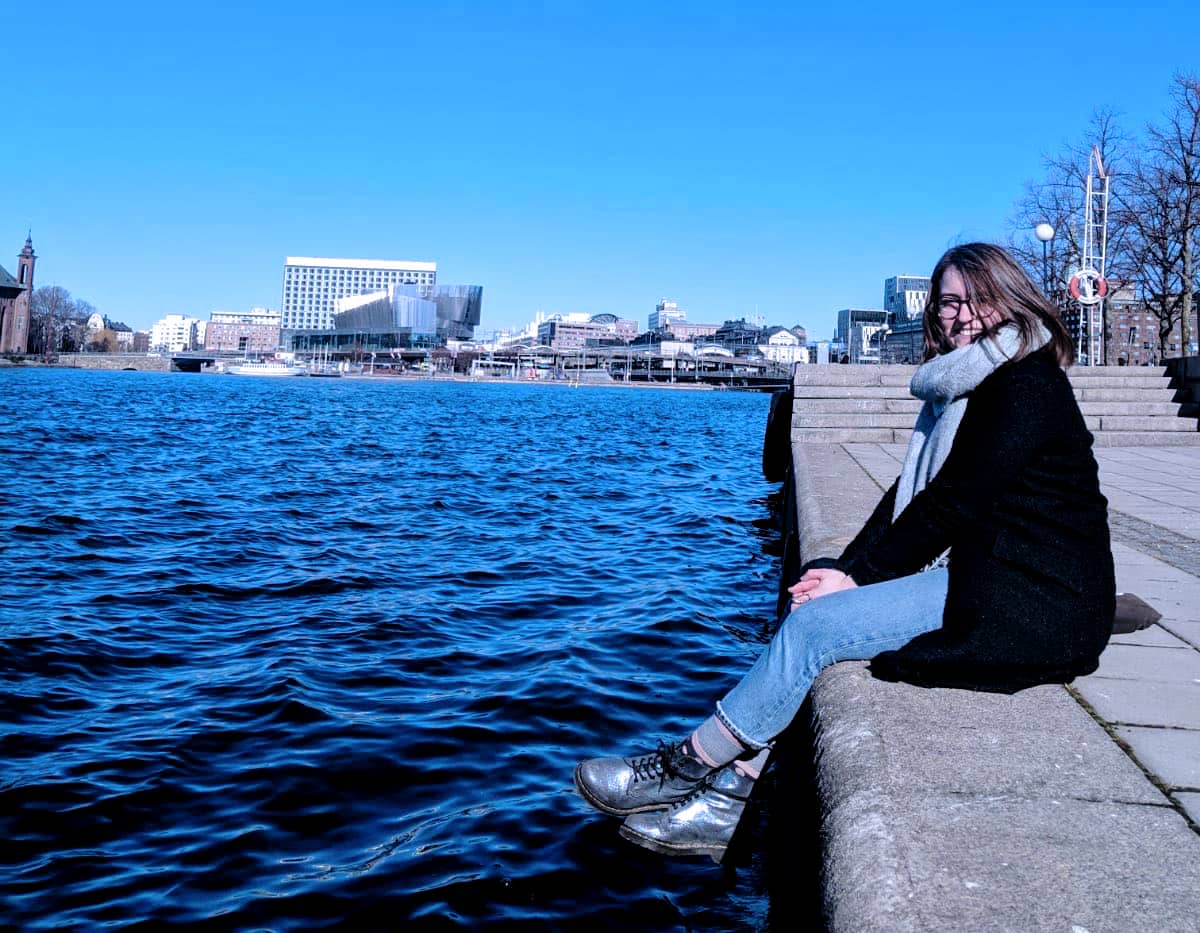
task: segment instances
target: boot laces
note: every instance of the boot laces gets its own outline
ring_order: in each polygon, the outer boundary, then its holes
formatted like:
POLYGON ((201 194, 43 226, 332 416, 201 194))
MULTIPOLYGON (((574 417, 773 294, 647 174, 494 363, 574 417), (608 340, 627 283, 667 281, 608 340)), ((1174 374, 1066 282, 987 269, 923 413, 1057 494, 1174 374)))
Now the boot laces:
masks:
POLYGON ((670 765, 670 759, 675 749, 674 746, 660 739, 656 751, 643 756, 627 760, 633 772, 634 781, 638 782, 658 778, 660 789, 668 777, 673 776, 675 772, 670 765))
POLYGON ((713 794, 732 800, 748 803, 750 799, 749 795, 745 797, 727 790, 717 789, 715 785, 716 780, 723 769, 719 767, 706 775, 683 797, 671 803, 671 809, 682 808, 698 797, 707 793, 711 790, 713 794))
POLYGON ((697 798, 703 795, 713 788, 713 782, 718 771, 714 771, 700 779, 698 783, 681 798, 670 803, 671 809, 678 809, 684 807, 697 798))

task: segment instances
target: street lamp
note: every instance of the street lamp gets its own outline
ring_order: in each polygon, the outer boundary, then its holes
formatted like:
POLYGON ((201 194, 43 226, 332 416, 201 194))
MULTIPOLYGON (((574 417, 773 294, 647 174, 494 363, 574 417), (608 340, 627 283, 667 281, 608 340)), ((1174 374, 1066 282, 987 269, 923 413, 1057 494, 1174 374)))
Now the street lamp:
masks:
POLYGON ((1047 297, 1049 297, 1049 270, 1047 250, 1047 243, 1052 240, 1055 234, 1055 228, 1050 224, 1046 222, 1042 222, 1035 227, 1034 232, 1037 239, 1041 241, 1043 249, 1043 290, 1047 297))

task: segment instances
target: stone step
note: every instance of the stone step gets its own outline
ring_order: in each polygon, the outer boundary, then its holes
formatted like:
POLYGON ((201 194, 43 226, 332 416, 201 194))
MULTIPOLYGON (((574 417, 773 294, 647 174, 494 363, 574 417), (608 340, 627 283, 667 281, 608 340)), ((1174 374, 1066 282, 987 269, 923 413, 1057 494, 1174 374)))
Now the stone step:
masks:
POLYGON ((1073 370, 1069 375, 1070 384, 1076 389, 1160 388, 1169 386, 1168 381, 1163 377, 1144 376, 1140 375, 1132 376, 1106 376, 1076 375, 1073 370))
POLYGON ((1168 401, 1079 401, 1079 407, 1084 416, 1091 415, 1161 416, 1175 418, 1179 417, 1181 405, 1168 401))
POLYGON ((1093 432, 1095 446, 1102 447, 1126 446, 1131 447, 1182 446, 1200 446, 1200 432, 1158 432, 1129 430, 1131 431, 1105 431, 1093 432))
POLYGON ((831 385, 799 384, 794 387, 793 391, 796 398, 806 397, 813 398, 887 398, 912 399, 907 382, 902 385, 888 386, 870 385, 866 386, 850 385, 831 385))
POLYGON ((1174 391, 1164 385, 1152 388, 1074 388, 1076 398, 1081 402, 1121 401, 1138 402, 1171 401, 1174 397, 1174 391))
POLYGON ((1081 375, 1123 377, 1129 375, 1166 377, 1166 366, 1131 367, 1125 366, 1073 366, 1068 371, 1068 376, 1081 375))
POLYGON ((892 414, 886 413, 850 413, 818 414, 797 411, 793 415, 792 425, 794 429, 801 428, 857 428, 866 429, 877 428, 900 429, 911 429, 915 418, 909 413, 892 414))
POLYGON ((1172 416, 1168 417, 1154 416, 1139 417, 1103 414, 1097 418, 1096 416, 1085 417, 1085 422, 1098 421, 1098 425, 1088 424, 1089 430, 1116 431, 1197 433, 1197 425, 1195 420, 1172 416))
POLYGON ((916 367, 894 366, 861 366, 809 365, 796 367, 793 383, 797 387, 808 385, 839 386, 908 386, 916 367))
POLYGON ((792 443, 878 443, 882 444, 907 443, 912 430, 896 430, 884 428, 792 428, 792 443))
POLYGON ((923 404, 920 400, 909 397, 905 398, 876 397, 870 398, 838 398, 819 397, 815 398, 797 398, 794 403, 794 411, 795 415, 848 412, 865 413, 908 413, 913 420, 923 404))
MULTIPOLYGON (((912 434, 911 430, 880 427, 834 427, 824 428, 814 427, 794 428, 792 432, 792 441, 803 443, 862 443, 907 444, 912 434)), ((1200 447, 1200 432, 1195 431, 1153 430, 1093 430, 1094 446, 1101 447, 1200 447)))

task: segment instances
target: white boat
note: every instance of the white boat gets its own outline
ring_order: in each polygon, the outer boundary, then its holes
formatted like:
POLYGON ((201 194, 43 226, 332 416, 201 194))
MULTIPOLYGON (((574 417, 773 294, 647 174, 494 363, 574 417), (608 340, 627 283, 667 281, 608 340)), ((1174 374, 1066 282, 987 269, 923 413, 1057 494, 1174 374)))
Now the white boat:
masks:
POLYGON ((281 361, 246 361, 241 363, 227 366, 225 371, 230 374, 248 376, 271 377, 302 376, 308 374, 304 368, 293 364, 281 361))

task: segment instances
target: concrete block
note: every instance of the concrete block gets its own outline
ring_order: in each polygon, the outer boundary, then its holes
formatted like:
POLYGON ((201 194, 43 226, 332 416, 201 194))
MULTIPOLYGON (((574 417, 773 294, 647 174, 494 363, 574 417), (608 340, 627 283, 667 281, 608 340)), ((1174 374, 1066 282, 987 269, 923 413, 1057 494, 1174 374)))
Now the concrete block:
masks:
POLYGON ((1080 694, 1106 722, 1115 724, 1157 726, 1180 728, 1200 729, 1200 684, 1174 683, 1159 681, 1146 682, 1091 676, 1076 679, 1073 685, 1080 694))
POLYGON ((1060 686, 1039 687, 1010 696, 955 690, 928 690, 873 680, 860 662, 837 664, 821 675, 813 689, 813 713, 817 728, 818 776, 826 840, 826 913, 833 931, 1017 930, 1136 929, 1146 920, 1152 929, 1182 929, 1200 907, 1200 889, 1193 883, 1200 860, 1200 842, 1157 789, 1060 686))
POLYGON ((1200 731, 1191 730, 1130 727, 1118 727, 1117 732, 1132 747, 1137 758, 1144 766, 1171 787, 1195 789, 1200 789, 1200 731))
POLYGON ((1061 685, 1044 685, 1010 695, 941 688, 929 689, 877 680, 870 675, 865 662, 844 662, 824 671, 813 688, 812 699, 822 766, 837 767, 836 780, 822 786, 822 798, 834 805, 844 796, 866 791, 902 795, 935 794, 1061 798, 1065 797, 1142 804, 1163 804, 1162 795, 1061 685))
MULTIPOLYGON (((857 817, 880 820, 898 848, 891 864, 857 875, 840 872, 843 882, 858 881, 856 888, 843 884, 826 893, 832 931, 971 931, 975 933, 1065 933, 1069 931, 1194 931, 1200 903, 1196 863, 1200 853, 1200 840, 1174 808, 1116 805, 1074 799, 1044 800, 939 797, 897 802, 873 812, 865 800, 857 817)), ((862 855, 846 851, 846 862, 862 855)))

